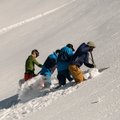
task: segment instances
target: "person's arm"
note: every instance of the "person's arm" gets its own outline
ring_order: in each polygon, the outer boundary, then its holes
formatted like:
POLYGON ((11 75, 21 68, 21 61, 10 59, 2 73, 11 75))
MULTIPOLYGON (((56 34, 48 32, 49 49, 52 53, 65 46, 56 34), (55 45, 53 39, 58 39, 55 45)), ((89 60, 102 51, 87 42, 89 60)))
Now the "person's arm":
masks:
POLYGON ((94 68, 94 65, 89 63, 89 54, 87 53, 84 59, 84 65, 90 68, 94 68))
POLYGON ((35 59, 33 59, 34 64, 38 65, 37 66, 42 68, 42 64, 41 64, 35 59))

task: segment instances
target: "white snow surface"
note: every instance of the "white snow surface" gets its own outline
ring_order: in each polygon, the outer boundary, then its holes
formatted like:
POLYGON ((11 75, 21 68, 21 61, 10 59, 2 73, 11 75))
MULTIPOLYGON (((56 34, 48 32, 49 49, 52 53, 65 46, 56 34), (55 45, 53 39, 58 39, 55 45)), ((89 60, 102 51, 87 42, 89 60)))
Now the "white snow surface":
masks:
MULTIPOLYGON (((47 85, 45 88, 45 82, 46 82, 48 81, 44 81, 44 76, 40 75, 39 75, 35 77, 30 80, 27 81, 20 85, 20 88, 18 92, 18 100, 20 100, 20 102, 26 102, 37 97, 39 97, 45 95, 46 93, 55 91, 55 87, 59 86, 58 85, 58 81, 56 79, 58 78, 51 78, 52 83, 50 87, 48 89, 47 85)), ((93 68, 88 70, 84 73, 84 77, 86 80, 95 78, 95 77, 99 75, 100 73, 97 68, 93 68)), ((66 84, 75 85, 75 82, 74 81, 70 83, 68 83, 66 84)), ((68 86, 63 86, 66 87, 68 86)))
MULTIPOLYGON (((25 120, 66 120, 66 119, 73 120, 120 120, 120 74, 119 76, 120 68, 120 23, 120 0, 0 0, 0 52, 1 56, 0 63, 1 68, 0 71, 0 120, 18 120, 16 119, 25 120), (18 96, 18 92, 19 86, 18 84, 19 80, 23 78, 24 72, 24 64, 27 57, 30 54, 31 50, 35 48, 39 50, 40 54, 38 61, 43 63, 47 56, 52 52, 59 48, 63 47, 68 43, 72 43, 76 49, 81 43, 91 41, 95 42, 96 46, 95 50, 93 52, 95 62, 97 67, 101 73, 100 75, 76 85, 73 85, 69 83, 64 87, 52 92, 48 92, 26 102, 20 102, 17 100, 18 96)), ((88 69, 84 66, 81 68, 85 71, 88 69)), ((36 67, 36 74, 40 69, 36 67)), ((53 76, 56 76, 56 71, 53 76)))

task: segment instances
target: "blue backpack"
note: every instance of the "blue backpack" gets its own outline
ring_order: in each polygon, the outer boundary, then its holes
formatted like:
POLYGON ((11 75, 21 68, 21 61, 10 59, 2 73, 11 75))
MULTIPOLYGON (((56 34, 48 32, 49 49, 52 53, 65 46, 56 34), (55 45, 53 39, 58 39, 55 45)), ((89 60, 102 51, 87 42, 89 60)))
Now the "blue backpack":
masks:
POLYGON ((73 54, 73 53, 72 49, 68 48, 69 47, 65 47, 63 48, 62 48, 59 55, 58 56, 58 62, 69 62, 73 54))

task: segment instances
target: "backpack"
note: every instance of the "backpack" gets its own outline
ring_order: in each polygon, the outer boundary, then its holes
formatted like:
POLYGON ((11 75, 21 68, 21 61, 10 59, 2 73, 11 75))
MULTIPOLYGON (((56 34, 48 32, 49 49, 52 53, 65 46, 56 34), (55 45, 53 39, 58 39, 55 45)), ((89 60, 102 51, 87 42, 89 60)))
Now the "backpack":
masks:
POLYGON ((69 60, 69 56, 67 52, 62 50, 61 50, 59 55, 58 56, 58 61, 63 62, 68 62, 69 60))

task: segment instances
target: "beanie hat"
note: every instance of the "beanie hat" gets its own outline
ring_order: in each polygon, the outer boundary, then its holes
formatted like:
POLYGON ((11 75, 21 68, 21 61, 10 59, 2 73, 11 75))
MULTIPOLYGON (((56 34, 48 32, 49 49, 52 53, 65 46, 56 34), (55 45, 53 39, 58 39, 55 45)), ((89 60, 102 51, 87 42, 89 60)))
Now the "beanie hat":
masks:
POLYGON ((72 44, 67 44, 66 46, 70 48, 74 51, 75 51, 72 44))
POLYGON ((86 44, 90 47, 96 48, 94 47, 96 47, 94 43, 95 42, 90 41, 86 44))
POLYGON ((58 49, 55 51, 58 55, 60 52, 60 50, 58 49))

